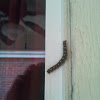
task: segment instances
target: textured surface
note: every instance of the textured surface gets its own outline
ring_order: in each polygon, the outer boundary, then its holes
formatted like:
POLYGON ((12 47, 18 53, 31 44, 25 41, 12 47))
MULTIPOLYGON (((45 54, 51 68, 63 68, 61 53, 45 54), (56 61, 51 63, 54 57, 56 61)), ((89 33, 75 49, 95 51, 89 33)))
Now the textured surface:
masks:
POLYGON ((71 32, 72 50, 72 58, 73 76, 73 100, 99 100, 100 98, 100 86, 99 88, 100 82, 100 0, 71 0, 71 32))
MULTIPOLYGON (((6 59, 0 59, 0 100, 5 100, 6 97, 8 92, 11 88, 15 81, 18 76, 19 75, 23 75, 25 72, 29 67, 29 66, 34 64, 37 65, 39 63, 44 62, 44 59, 16 59, 18 58, 14 59, 8 59, 10 58, 6 59)), ((17 93, 17 91, 12 91, 15 92, 17 93)))

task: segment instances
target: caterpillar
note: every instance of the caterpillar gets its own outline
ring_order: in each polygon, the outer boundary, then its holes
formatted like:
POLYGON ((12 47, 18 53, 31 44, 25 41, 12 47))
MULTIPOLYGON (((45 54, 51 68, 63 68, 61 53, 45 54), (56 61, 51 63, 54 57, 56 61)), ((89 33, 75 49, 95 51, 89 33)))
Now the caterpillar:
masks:
POLYGON ((67 58, 67 46, 66 41, 67 40, 63 41, 63 56, 62 57, 57 64, 56 64, 47 70, 47 71, 49 74, 58 68, 65 63, 65 62, 67 58))

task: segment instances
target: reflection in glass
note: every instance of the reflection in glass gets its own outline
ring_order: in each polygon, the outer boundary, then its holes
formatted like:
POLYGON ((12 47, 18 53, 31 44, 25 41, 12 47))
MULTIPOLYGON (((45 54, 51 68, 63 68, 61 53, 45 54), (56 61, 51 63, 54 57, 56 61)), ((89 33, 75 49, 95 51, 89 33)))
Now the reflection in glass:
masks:
POLYGON ((15 79, 13 84, 12 85, 12 86, 8 92, 6 96, 6 100, 44 100, 44 63, 41 63, 37 65, 32 64, 34 65, 29 66, 23 74, 24 75, 18 75, 15 79))
MULTIPOLYGON (((2 50, 3 51, 7 51, 12 52, 18 51, 17 52, 23 51, 21 53, 25 51, 30 52, 39 51, 45 51, 45 0, 0 0, 0 54, 2 50)), ((5 56, 6 58, 0 58, 0 100, 44 100, 44 85, 45 63, 44 64, 45 60, 44 58, 28 58, 30 57, 20 58, 7 58, 6 55, 5 56)))
POLYGON ((44 50, 45 44, 45 0, 0 0, 0 50, 33 50, 44 50))
POLYGON ((45 77, 45 59, 35 58, 34 59, 28 58, 22 59, 24 58, 9 58, 11 59, 5 58, 7 59, 4 58, 0 59, 0 100, 44 100, 44 87, 45 83, 44 85, 45 77))

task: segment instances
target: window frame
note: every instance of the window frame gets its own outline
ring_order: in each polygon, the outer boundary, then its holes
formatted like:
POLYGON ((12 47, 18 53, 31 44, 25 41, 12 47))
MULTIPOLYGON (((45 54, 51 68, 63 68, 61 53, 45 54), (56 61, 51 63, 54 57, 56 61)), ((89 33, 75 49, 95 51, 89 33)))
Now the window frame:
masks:
POLYGON ((0 58, 45 58, 45 51, 0 51, 0 58))
POLYGON ((47 0, 46 5, 46 49, 45 72, 45 100, 72 100, 72 78, 71 57, 71 37, 70 33, 71 27, 70 23, 71 19, 70 14, 70 0, 47 0), (63 52, 63 41, 66 40, 67 40, 67 49, 68 55, 66 63, 63 65, 61 67, 50 74, 47 73, 47 69, 54 65, 59 61, 62 56, 63 52))

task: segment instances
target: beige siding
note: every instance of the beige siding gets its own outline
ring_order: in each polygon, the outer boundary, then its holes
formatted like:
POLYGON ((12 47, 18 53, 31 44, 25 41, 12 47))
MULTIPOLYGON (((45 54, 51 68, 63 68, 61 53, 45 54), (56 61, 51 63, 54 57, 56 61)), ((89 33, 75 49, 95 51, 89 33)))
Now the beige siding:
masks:
POLYGON ((71 0, 71 34, 72 52, 72 59, 73 77, 73 100, 99 100, 100 98, 100 0, 71 0))

